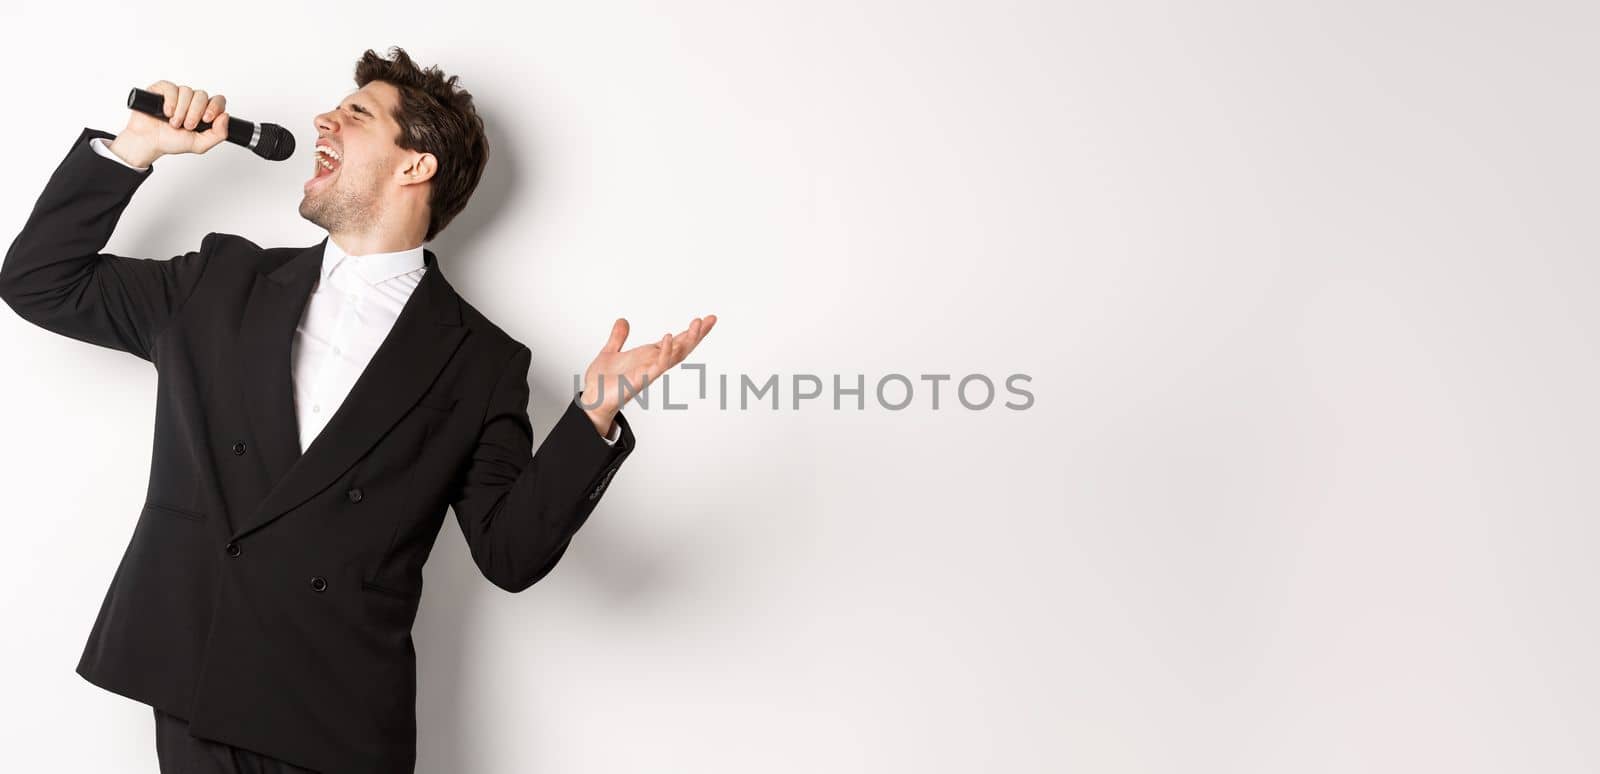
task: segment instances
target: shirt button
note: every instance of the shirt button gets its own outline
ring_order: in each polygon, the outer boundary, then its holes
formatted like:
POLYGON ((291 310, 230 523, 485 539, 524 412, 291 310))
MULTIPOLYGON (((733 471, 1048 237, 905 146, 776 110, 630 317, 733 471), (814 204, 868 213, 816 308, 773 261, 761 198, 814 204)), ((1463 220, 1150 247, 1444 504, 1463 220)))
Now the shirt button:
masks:
POLYGON ((319 413, 320 411, 320 405, 314 405, 312 409, 313 413, 319 413))
POLYGON ((359 503, 363 498, 363 491, 359 488, 350 489, 347 494, 349 500, 353 503, 359 503))
POLYGON ((225 550, 230 557, 237 557, 241 554, 241 550, 237 543, 233 542, 226 543, 225 550))
POLYGON ((237 455, 242 455, 245 453, 246 447, 245 443, 241 441, 236 441, 232 447, 233 453, 237 455))
POLYGON ((327 586, 326 580, 320 576, 312 576, 310 583, 312 589, 317 592, 321 592, 325 590, 327 586))

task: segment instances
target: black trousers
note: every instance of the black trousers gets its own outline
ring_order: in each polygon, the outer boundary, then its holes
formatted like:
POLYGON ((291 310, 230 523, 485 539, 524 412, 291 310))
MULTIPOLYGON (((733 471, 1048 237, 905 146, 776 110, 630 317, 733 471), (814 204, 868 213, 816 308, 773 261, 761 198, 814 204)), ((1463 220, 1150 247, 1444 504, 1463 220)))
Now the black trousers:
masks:
POLYGON ((314 774, 318 773, 264 755, 210 740, 190 736, 187 721, 152 707, 155 716, 157 757, 161 774, 314 774))

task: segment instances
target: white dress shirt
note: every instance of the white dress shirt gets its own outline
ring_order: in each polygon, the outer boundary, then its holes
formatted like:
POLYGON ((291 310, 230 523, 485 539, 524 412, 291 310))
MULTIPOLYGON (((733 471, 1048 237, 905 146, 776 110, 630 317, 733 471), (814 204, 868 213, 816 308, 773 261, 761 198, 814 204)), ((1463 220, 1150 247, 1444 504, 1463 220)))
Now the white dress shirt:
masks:
POLYGON ((357 381, 393 325, 426 270, 421 245, 404 251, 352 256, 345 253, 331 237, 326 241, 320 272, 293 336, 291 355, 295 405, 302 451, 308 448, 357 381))
MULTIPOLYGON (((347 396, 388 334, 426 270, 422 244, 402 251, 350 256, 330 236, 325 244, 320 273, 295 331, 291 351, 292 378, 301 449, 306 450, 347 396)), ((134 167, 110 151, 104 138, 91 138, 90 143, 97 153, 140 171, 149 167, 134 167)), ((614 422, 609 436, 602 439, 613 446, 620 437, 620 426, 614 422)))

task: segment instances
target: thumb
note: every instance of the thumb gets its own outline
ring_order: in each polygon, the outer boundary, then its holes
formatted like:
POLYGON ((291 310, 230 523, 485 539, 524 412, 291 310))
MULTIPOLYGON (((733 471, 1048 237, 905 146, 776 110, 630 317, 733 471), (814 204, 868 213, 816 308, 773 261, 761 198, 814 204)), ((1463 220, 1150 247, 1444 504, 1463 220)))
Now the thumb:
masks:
POLYGON ((622 344, 624 343, 629 332, 629 324, 625 318, 618 318, 614 323, 610 336, 607 342, 603 347, 601 351, 603 353, 620 351, 622 344))
POLYGON ((198 142, 200 152, 204 152, 226 140, 228 133, 228 113, 220 112, 209 129, 199 135, 198 142))

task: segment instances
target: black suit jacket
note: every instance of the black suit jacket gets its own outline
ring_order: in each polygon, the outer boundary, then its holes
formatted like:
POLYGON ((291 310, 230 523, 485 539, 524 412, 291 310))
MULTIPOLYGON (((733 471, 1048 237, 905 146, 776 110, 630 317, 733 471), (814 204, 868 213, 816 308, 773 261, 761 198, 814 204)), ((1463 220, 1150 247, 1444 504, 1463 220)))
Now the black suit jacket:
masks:
POLYGON ((482 574, 502 589, 519 592, 550 573, 636 441, 623 416, 619 443, 610 447, 572 401, 535 454, 528 411, 530 351, 459 297, 429 249, 421 282, 352 391, 303 455, 300 451, 290 372, 291 339, 320 268, 324 247, 262 248, 238 235, 207 233, 198 250, 166 260, 137 259, 101 253, 130 197, 150 175, 97 155, 87 141, 112 134, 85 128, 56 169, 0 267, 0 297, 25 320, 58 334, 138 355, 154 364, 159 380, 148 494, 76 670, 89 682, 189 720, 193 734, 266 754, 306 768, 339 774, 412 772, 415 758, 415 662, 411 631, 422 589, 424 564, 450 506, 482 574))

